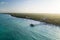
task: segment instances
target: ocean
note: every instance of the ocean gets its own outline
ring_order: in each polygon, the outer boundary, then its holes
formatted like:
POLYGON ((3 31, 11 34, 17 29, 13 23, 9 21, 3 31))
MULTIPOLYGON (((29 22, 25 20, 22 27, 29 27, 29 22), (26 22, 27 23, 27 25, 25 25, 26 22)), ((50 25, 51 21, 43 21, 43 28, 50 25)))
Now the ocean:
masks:
POLYGON ((60 26, 52 25, 54 24, 49 24, 42 22, 29 19, 20 18, 14 17, 8 14, 0 14, 0 40, 60 40, 60 26), (31 23, 35 25, 36 26, 32 27, 30 25, 31 23))

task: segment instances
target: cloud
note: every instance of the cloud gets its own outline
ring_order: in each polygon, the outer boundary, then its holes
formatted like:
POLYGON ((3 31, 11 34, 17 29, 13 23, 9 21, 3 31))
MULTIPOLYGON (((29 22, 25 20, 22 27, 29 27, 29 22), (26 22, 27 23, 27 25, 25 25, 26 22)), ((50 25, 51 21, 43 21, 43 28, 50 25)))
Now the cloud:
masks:
POLYGON ((17 2, 19 1, 14 2, 16 1, 10 2, 11 1, 7 2, 2 1, 4 2, 0 2, 0 7, 1 5, 0 9, 4 9, 2 10, 0 10, 0 12, 18 12, 31 13, 29 12, 34 13, 60 13, 60 0, 26 0, 25 2, 21 1, 17 2), (7 6, 7 4, 8 4, 8 5, 7 6), (11 4, 11 5, 10 6, 10 4, 11 4))
POLYGON ((0 2, 0 4, 1 4, 4 5, 2 4, 7 4, 7 2, 0 2))

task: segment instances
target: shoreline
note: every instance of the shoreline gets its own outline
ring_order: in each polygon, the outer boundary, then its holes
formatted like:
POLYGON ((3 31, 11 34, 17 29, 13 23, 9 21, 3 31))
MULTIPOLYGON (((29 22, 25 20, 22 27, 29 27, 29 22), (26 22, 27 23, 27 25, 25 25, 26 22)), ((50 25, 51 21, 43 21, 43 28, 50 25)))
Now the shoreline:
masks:
POLYGON ((15 17, 22 18, 30 19, 38 21, 43 22, 50 24, 56 25, 60 26, 60 16, 59 15, 51 14, 40 14, 28 13, 30 14, 26 13, 10 13, 10 15, 15 17))

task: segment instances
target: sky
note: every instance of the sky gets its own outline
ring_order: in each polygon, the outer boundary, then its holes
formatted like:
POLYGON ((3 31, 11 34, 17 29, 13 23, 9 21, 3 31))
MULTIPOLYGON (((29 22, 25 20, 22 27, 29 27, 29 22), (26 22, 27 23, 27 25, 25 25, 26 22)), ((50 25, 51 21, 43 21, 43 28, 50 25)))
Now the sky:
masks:
POLYGON ((13 13, 60 13, 60 0, 0 0, 0 13, 8 13, 6 12, 13 13))

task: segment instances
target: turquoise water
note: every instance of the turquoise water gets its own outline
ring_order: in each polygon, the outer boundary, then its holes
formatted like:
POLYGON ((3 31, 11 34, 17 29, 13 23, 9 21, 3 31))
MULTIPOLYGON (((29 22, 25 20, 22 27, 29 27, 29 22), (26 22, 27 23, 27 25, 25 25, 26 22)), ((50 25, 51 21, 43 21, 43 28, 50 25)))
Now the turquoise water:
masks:
POLYGON ((48 24, 41 22, 27 19, 19 18, 13 17, 7 14, 0 14, 0 40, 60 40, 60 27, 59 26, 51 25, 53 24, 48 24), (30 25, 32 22, 35 26, 36 27, 31 27, 30 25))

